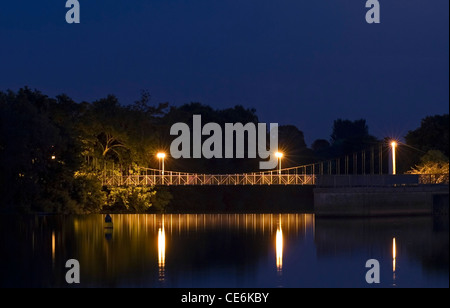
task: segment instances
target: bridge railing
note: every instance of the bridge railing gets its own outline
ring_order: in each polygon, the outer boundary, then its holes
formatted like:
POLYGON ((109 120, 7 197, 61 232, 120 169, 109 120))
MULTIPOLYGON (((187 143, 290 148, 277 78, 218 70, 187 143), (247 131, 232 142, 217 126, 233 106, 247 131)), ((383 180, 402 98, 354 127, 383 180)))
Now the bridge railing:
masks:
POLYGON ((186 174, 175 172, 167 172, 163 176, 162 174, 144 175, 125 175, 127 176, 114 175, 108 176, 103 178, 103 185, 108 186, 141 186, 164 185, 315 185, 316 176, 312 174, 277 174, 276 172, 270 173, 222 174, 212 175, 214 174, 186 174))

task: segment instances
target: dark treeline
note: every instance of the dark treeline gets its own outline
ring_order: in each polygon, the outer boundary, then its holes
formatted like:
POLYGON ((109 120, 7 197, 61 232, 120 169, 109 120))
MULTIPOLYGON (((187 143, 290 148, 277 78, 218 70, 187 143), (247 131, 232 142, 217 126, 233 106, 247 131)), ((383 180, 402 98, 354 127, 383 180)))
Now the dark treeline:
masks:
MULTIPOLYGON (((178 121, 192 126, 192 116, 199 113, 202 117, 202 123, 215 122, 223 127, 225 123, 259 123, 255 109, 248 109, 241 106, 217 110, 200 103, 191 103, 176 107, 165 103, 151 104, 149 92, 143 91, 139 100, 129 105, 121 104, 115 96, 109 95, 93 102, 76 102, 66 95, 61 95, 51 98, 41 92, 24 87, 16 92, 10 90, 0 93, 0 193, 1 211, 77 213, 88 213, 109 210, 124 210, 134 212, 142 212, 150 209, 162 209, 170 202, 171 196, 167 190, 150 187, 132 188, 120 187, 107 189, 101 186, 100 178, 106 170, 124 175, 142 172, 143 168, 158 168, 157 152, 164 151, 167 155, 165 170, 213 173, 237 173, 258 171, 260 159, 170 159, 170 145, 175 136, 170 136, 170 127, 178 121)), ((351 154, 381 142, 370 134, 365 120, 350 121, 338 119, 333 124, 330 139, 320 139, 315 141, 309 149, 306 145, 303 132, 293 125, 279 126, 279 148, 285 155, 283 159, 283 168, 301 165, 351 154)), ((406 140, 422 151, 435 149, 426 136, 430 129, 423 131, 418 130, 409 133, 406 140)), ((446 148, 440 149, 448 157, 448 115, 445 115, 440 128, 447 132, 446 148)), ((432 131, 438 140, 442 133, 432 131)), ((409 167, 418 162, 417 158, 410 162, 409 167)), ((433 139, 433 143, 442 144, 433 139)), ((437 119, 430 118, 430 123, 437 119)))

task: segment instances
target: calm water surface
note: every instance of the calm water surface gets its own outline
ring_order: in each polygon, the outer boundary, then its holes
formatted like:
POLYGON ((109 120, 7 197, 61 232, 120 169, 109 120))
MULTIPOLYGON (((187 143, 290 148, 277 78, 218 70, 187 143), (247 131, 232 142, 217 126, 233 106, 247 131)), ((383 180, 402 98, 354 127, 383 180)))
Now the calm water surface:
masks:
POLYGON ((65 282, 65 262, 69 259, 77 259, 80 264, 81 287, 378 287, 449 287, 449 239, 448 218, 418 217, 358 219, 329 219, 317 218, 312 214, 151 214, 147 215, 112 215, 113 229, 105 228, 104 215, 72 216, 0 216, 1 277, 0 282, 1 287, 73 287, 65 282), (365 276, 368 270, 365 266, 367 259, 378 259, 380 266, 380 284, 366 284, 365 276))

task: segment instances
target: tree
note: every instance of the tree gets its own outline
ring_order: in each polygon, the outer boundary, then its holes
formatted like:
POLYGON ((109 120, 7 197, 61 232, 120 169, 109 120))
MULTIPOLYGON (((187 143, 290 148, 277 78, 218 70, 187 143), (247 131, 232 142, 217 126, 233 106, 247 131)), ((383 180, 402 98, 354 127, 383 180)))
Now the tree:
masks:
POLYGON ((313 151, 316 158, 316 160, 322 160, 328 158, 329 158, 327 154, 328 154, 330 147, 331 146, 328 140, 324 139, 317 139, 312 143, 311 147, 312 151, 313 151))
POLYGON ((127 130, 129 123, 126 116, 125 109, 119 105, 117 98, 112 95, 108 95, 107 97, 94 102, 88 109, 85 114, 83 121, 85 144, 88 149, 89 154, 104 161, 108 159, 115 159, 118 163, 123 161, 129 149, 127 146, 128 137, 127 130))
POLYGON ((373 145, 378 142, 376 138, 369 134, 369 130, 365 119, 361 119, 353 121, 347 120, 338 119, 334 121, 331 137, 331 144, 334 151, 334 155, 338 156, 351 154, 355 152, 361 151, 367 148, 368 146, 373 145))
POLYGON ((0 92, 1 133, 0 168, 1 187, 2 191, 0 197, 4 206, 3 210, 42 211, 52 211, 67 212, 75 209, 77 203, 70 197, 73 185, 73 174, 81 165, 79 142, 73 137, 77 134, 71 130, 71 125, 65 121, 66 117, 57 113, 58 101, 49 98, 38 91, 25 87, 16 93, 12 91, 0 92))
POLYGON ((152 198, 156 193, 153 189, 153 187, 128 186, 126 187, 112 187, 109 192, 107 196, 107 205, 103 208, 108 210, 108 206, 109 207, 123 211, 128 211, 138 213, 142 213, 149 209, 152 205, 152 198))
POLYGON ((278 127, 278 139, 279 147, 280 151, 284 154, 283 158, 283 162, 282 166, 285 168, 301 165, 308 164, 313 162, 313 154, 311 150, 307 148, 304 138, 303 132, 299 130, 296 126, 292 125, 283 125, 278 127))
POLYGON ((439 183, 447 181, 448 183, 449 167, 449 158, 444 155, 441 151, 437 150, 429 150, 426 154, 421 157, 419 165, 418 164, 406 173, 413 174, 429 174, 434 176, 434 183, 439 183))
MULTIPOLYGON (((222 128, 222 132, 225 132, 225 123, 258 123, 258 119, 255 109, 247 109, 242 106, 238 105, 232 108, 220 109, 216 109, 198 102, 193 102, 177 107, 172 106, 167 114, 160 121, 161 125, 159 129, 161 141, 160 142, 161 148, 169 149, 171 143, 177 136, 169 136, 170 126, 178 122, 186 123, 190 128, 192 133, 192 127, 193 115, 201 115, 202 125, 211 122, 219 124, 222 128)), ((168 165, 175 170, 180 170, 189 172, 222 173, 249 172, 258 170, 259 160, 246 158, 240 159, 213 158, 209 159, 184 159, 170 160, 170 156, 167 161, 168 165)), ((202 142, 207 139, 207 136, 203 136, 202 142)), ((224 135, 221 141, 225 141, 224 135)))
POLYGON ((408 145, 417 148, 424 152, 431 150, 437 150, 442 152, 445 156, 449 157, 449 114, 442 115, 428 116, 422 119, 420 127, 414 130, 409 131, 405 137, 405 140, 408 145))

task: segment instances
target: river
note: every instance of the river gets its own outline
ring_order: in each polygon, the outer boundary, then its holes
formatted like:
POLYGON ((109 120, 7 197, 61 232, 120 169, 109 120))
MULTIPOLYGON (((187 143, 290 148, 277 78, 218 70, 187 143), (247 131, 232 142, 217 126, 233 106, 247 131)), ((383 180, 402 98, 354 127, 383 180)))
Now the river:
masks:
POLYGON ((417 217, 330 219, 316 218, 312 213, 278 214, 112 214, 112 229, 105 225, 104 215, 66 216, 58 215, 36 215, 28 216, 0 215, 1 287, 192 287, 246 288, 299 287, 449 287, 449 239, 448 216, 442 217, 423 216, 417 217), (66 274, 71 268, 65 268, 68 259, 78 260, 80 284, 69 284, 66 280, 66 274), (368 272, 376 270, 380 280, 370 283, 366 280, 368 272), (378 262, 377 268, 366 266, 366 262, 373 259, 378 262))

